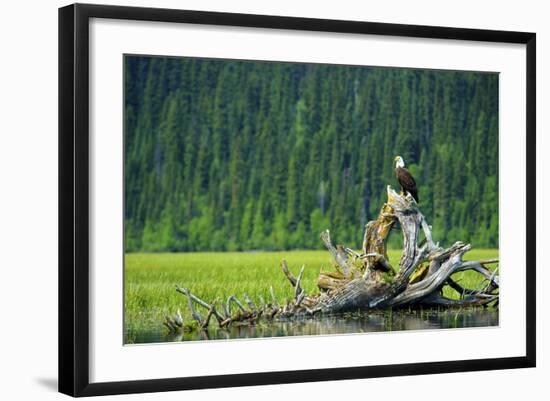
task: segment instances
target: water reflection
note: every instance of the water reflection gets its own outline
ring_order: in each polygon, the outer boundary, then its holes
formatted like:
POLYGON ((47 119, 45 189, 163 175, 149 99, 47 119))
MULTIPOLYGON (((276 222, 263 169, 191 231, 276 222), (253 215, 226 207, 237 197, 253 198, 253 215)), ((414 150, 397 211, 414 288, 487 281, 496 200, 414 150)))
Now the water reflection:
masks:
POLYGON ((149 327, 127 327, 125 343, 149 343, 183 341, 214 340, 227 340, 239 338, 250 338, 325 335, 390 331, 463 328, 468 327, 485 327, 498 325, 498 310, 486 309, 472 309, 470 310, 450 310, 444 311, 430 310, 403 312, 359 312, 351 314, 326 316, 320 316, 290 320, 280 320, 272 322, 263 321, 253 325, 235 325, 223 330, 213 326, 206 331, 196 331, 188 333, 170 334, 162 325, 154 323, 149 327))
POLYGON ((268 337, 324 335, 410 330, 443 329, 497 326, 499 322, 498 317, 498 310, 484 309, 473 309, 471 310, 451 310, 443 311, 431 310, 404 312, 359 312, 351 314, 327 316, 289 320, 281 320, 270 322, 265 321, 252 325, 234 325, 227 329, 212 327, 205 331, 196 331, 189 333, 170 334, 161 325, 145 328, 138 328, 128 327, 126 334, 126 343, 140 343, 238 339, 268 337))

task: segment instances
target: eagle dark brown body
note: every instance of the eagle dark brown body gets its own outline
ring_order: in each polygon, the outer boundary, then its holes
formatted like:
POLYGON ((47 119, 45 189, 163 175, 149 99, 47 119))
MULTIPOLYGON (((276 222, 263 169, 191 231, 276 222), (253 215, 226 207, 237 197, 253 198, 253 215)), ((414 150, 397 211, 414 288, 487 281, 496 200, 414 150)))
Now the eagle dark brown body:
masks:
POLYGON ((395 158, 396 166, 395 171, 397 179, 401 187, 402 194, 410 193, 417 203, 419 203, 419 200, 416 183, 412 175, 409 170, 404 167, 404 163, 402 158, 399 156, 395 158))

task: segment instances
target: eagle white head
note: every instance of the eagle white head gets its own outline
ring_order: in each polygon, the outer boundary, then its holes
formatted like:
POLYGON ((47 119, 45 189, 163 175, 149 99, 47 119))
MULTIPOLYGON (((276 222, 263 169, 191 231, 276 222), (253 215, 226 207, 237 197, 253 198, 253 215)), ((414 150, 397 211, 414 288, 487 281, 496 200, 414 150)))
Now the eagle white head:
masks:
POLYGON ((403 168, 405 165, 403 158, 400 156, 396 156, 394 160, 395 164, 395 168, 403 168))

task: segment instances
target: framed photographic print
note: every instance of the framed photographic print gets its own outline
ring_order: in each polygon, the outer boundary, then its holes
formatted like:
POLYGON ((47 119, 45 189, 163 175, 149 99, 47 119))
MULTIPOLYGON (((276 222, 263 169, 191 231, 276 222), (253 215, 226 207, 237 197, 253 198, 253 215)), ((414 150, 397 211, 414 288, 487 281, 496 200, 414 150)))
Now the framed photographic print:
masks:
POLYGON ((59 390, 72 396, 82 396, 529 367, 535 364, 535 34, 531 33, 161 9, 76 4, 59 9, 59 390))

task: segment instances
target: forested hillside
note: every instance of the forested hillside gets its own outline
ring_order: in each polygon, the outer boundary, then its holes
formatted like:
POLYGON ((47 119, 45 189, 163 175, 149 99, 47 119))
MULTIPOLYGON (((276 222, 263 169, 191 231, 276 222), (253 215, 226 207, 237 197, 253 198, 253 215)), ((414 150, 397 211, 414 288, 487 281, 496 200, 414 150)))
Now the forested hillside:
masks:
POLYGON ((385 199, 387 183, 398 189, 394 173, 393 158, 400 154, 417 180, 421 208, 432 226, 435 239, 446 245, 457 240, 469 241, 476 247, 498 247, 498 74, 304 64, 125 56, 125 235, 127 251, 166 251, 284 249, 323 247, 318 234, 328 227, 336 242, 359 248, 365 223, 377 214, 385 199))

